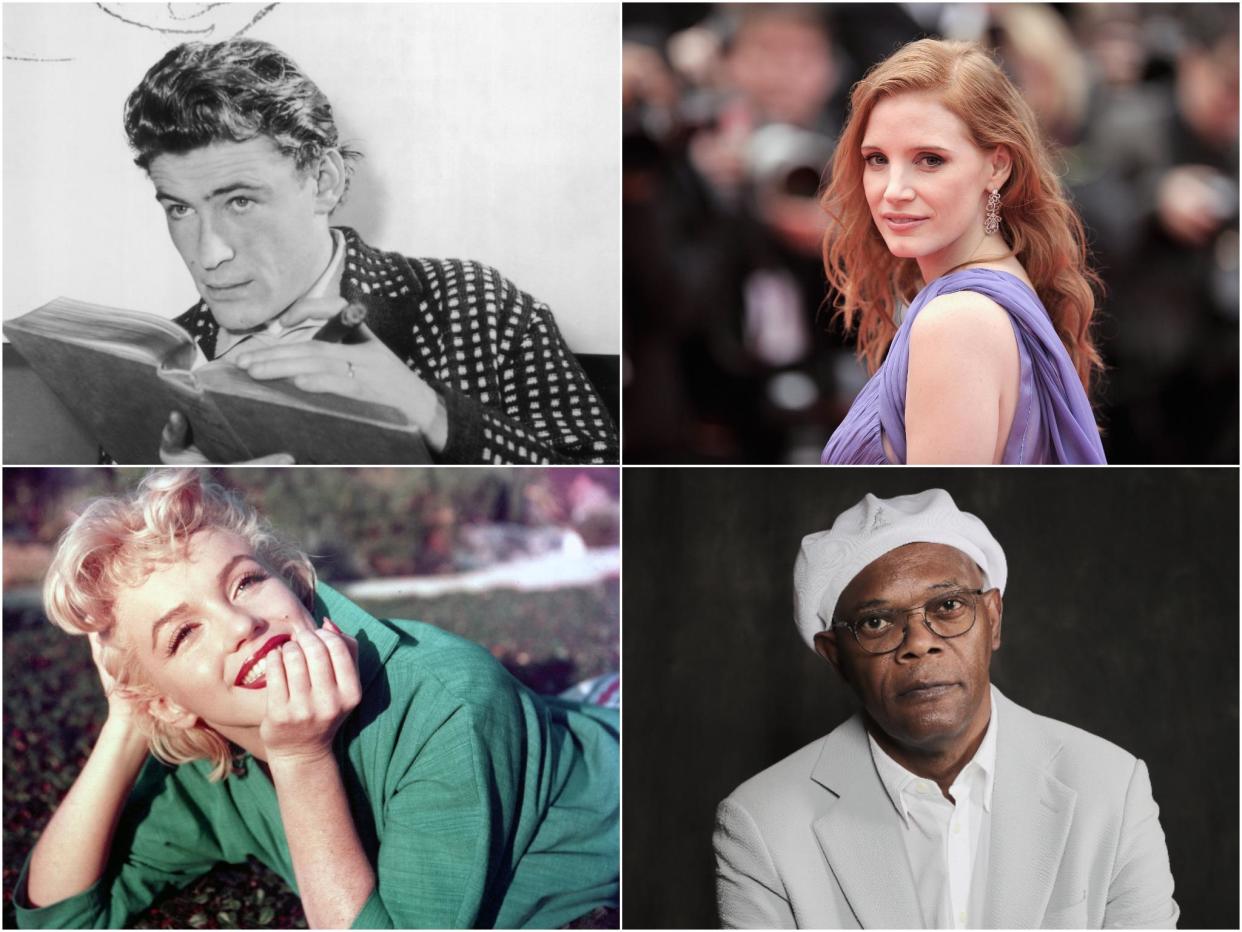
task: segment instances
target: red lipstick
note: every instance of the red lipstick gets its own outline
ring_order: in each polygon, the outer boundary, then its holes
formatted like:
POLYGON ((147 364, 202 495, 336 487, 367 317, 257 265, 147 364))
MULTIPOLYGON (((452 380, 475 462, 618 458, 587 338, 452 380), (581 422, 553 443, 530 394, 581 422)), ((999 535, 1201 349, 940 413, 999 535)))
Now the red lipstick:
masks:
POLYGON ((266 687, 266 674, 262 674, 252 682, 243 685, 243 682, 254 666, 271 651, 292 640, 292 636, 287 634, 281 634, 272 637, 266 641, 260 649, 244 663, 237 675, 234 685, 241 688, 258 689, 266 687))

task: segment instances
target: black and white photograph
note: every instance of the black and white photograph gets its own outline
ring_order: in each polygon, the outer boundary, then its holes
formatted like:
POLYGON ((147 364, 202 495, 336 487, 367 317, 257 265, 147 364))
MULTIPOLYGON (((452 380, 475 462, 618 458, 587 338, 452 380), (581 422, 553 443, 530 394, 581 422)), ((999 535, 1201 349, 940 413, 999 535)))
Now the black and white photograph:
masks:
POLYGON ((619 6, 607 4, 100 4, 13 4, 4 8, 4 197, 5 463, 614 463, 618 460, 619 6))

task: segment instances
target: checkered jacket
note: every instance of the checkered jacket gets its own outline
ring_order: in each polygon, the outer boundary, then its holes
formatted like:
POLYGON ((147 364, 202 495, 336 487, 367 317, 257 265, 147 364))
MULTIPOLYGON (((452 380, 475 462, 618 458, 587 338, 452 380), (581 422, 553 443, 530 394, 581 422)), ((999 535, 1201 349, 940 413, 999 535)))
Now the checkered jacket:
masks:
MULTIPOLYGON (((367 324, 377 337, 443 397, 449 427, 446 447, 437 459, 452 463, 617 463, 618 438, 608 411, 562 339, 549 308, 518 289, 495 270, 471 261, 408 258, 369 247, 352 228, 340 227, 347 244, 341 284, 342 297, 368 306, 367 324)), ((218 326, 205 303, 201 301, 175 321, 193 335, 208 359, 214 358, 218 326)))

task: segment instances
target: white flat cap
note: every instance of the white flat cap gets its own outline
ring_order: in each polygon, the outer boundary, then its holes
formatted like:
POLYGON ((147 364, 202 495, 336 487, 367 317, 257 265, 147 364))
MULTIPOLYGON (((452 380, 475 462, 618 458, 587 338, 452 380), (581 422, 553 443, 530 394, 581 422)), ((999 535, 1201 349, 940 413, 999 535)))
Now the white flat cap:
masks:
POLYGON ((1003 549, 979 518, 958 508, 949 494, 940 488, 883 500, 871 494, 838 516, 830 529, 804 536, 794 569, 794 619, 805 642, 814 650, 814 635, 828 628, 841 593, 865 566, 892 550, 910 543, 923 542, 949 545, 967 554, 983 571, 988 586, 997 588, 1003 593, 1007 578, 1007 565, 1003 549))

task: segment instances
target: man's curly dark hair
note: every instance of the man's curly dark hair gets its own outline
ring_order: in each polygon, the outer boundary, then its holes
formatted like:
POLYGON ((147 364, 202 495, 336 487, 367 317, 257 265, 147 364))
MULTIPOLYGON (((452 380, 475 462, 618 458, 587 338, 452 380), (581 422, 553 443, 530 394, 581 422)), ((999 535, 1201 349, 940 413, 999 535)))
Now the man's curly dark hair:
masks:
POLYGON ((243 142, 262 135, 271 139, 285 155, 292 157, 298 170, 304 172, 315 166, 325 149, 336 148, 345 160, 347 183, 360 152, 340 144, 330 101, 293 60, 268 42, 247 38, 235 38, 216 43, 190 42, 173 48, 151 68, 125 102, 124 125, 130 146, 137 154, 134 162, 146 171, 155 157, 167 153, 184 153, 217 141, 243 142))

